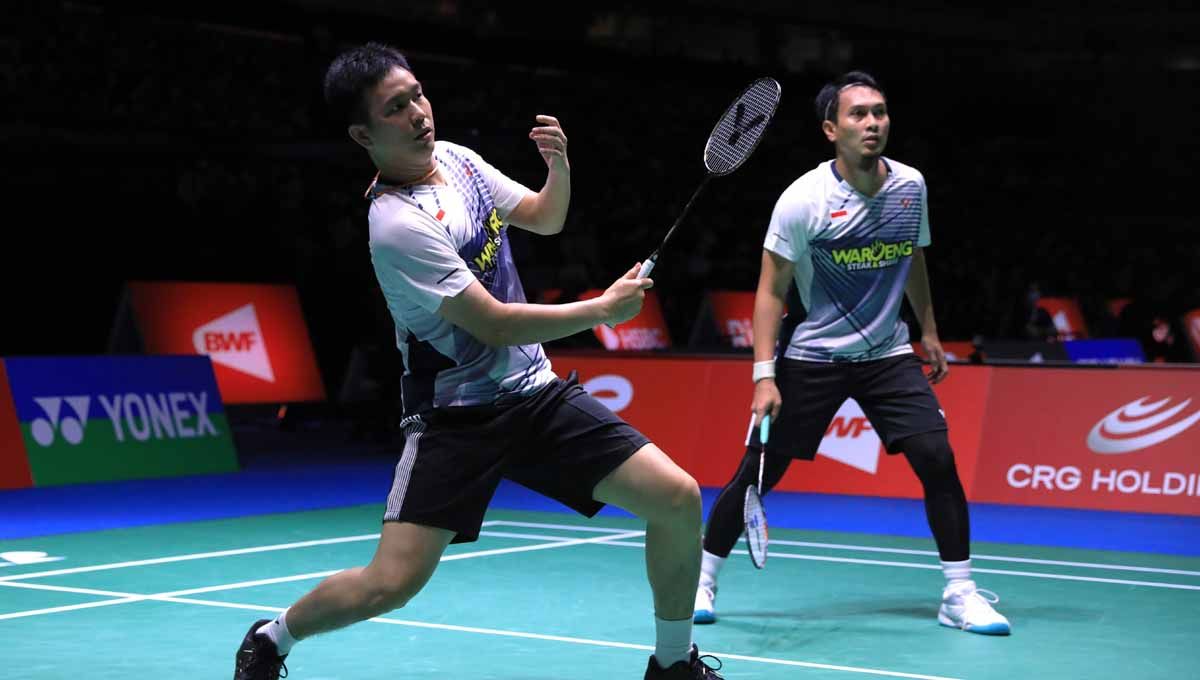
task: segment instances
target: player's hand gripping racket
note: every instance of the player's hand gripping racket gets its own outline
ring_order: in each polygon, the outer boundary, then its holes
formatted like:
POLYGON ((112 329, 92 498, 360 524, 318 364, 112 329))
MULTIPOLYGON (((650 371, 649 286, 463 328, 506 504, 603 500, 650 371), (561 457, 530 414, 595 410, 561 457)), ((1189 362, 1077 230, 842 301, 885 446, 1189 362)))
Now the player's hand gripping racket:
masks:
POLYGON ((759 429, 759 436, 761 445, 757 485, 748 486, 745 493, 743 512, 746 535, 751 559, 755 567, 760 569, 764 567, 768 553, 768 527, 766 514, 761 498, 763 472, 765 461, 765 453, 769 432, 770 418, 769 414, 764 414, 759 429))
POLYGON ((638 275, 638 279, 648 276, 677 227, 682 223, 696 199, 712 177, 728 175, 741 166, 756 148, 774 114, 781 97, 781 88, 778 82, 771 78, 760 78, 752 83, 738 96, 721 117, 709 136, 704 152, 705 176, 657 249, 644 261, 638 275))

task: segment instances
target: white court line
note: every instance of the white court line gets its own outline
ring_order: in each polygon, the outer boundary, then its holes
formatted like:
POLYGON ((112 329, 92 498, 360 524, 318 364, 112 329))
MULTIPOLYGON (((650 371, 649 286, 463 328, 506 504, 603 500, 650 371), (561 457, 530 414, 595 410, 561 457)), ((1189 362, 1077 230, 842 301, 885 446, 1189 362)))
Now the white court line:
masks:
MULTIPOLYGON (((10 613, 0 615, 0 620, 12 619, 49 613, 55 613, 148 600, 163 601, 173 601, 179 596, 231 590, 322 578, 341 571, 337 569, 302 574, 158 593, 150 595, 134 595, 123 592, 28 583, 14 581, 0 582, 0 587, 10 587, 112 597, 117 599, 44 609, 10 613)), ((476 551, 442 556, 441 562, 452 561, 504 554, 545 550, 643 536, 646 532, 638 530, 578 539, 561 539, 551 536, 552 542, 533 545, 476 551)))
POLYGON ((134 567, 257 553, 354 542, 379 539, 380 533, 269 545, 166 557, 62 569, 47 571, 26 573, 0 577, 0 583, 19 580, 134 567))
MULTIPOLYGON (((61 569, 47 571, 23 573, 0 577, 0 583, 20 580, 135 567, 232 556, 364 541, 376 540, 380 537, 379 533, 295 542, 174 556, 61 569)), ((490 535, 500 537, 523 538, 520 535, 481 531, 481 535, 490 535)), ((561 540, 575 540, 565 537, 543 537, 561 540)), ((494 521, 483 522, 483 527, 494 525, 494 521)), ((624 531, 619 529, 604 530, 609 533, 624 531)))
MULTIPOLYGON (((1129 571, 1194 576, 1200 576, 1200 571, 1181 570, 1164 568, 1111 564, 1066 561, 981 554, 971 554, 971 560, 997 561, 1074 567, 1104 570, 1129 571)), ((772 545, 782 545, 800 547, 809 547, 842 550, 928 556, 938 556, 937 551, 892 548, 784 540, 777 539, 770 541, 772 545)), ((739 539, 741 543, 746 539, 739 539)))
MULTIPOLYGON (((972 573, 984 573, 1048 579, 1142 586, 1170 589, 1200 591, 1200 586, 1159 582, 1141 581, 1033 572, 979 568, 972 566, 972 573)), ((769 552, 769 557, 826 562, 844 563, 930 570, 942 570, 940 564, 930 564, 849 558, 769 552)), ((626 541, 614 541, 606 544, 613 545, 643 548, 645 543, 626 541)))
MULTIPOLYGON (((1051 560, 979 554, 972 554, 971 559, 1048 565, 1055 566, 1067 566, 1103 570, 1127 571, 1192 576, 1200 576, 1200 571, 1196 571, 1126 565, 1051 560)), ((795 541, 773 539, 770 545, 782 545, 856 551, 929 556, 938 556, 936 551, 879 547, 858 545, 795 541)), ((577 528, 569 525, 539 524, 496 520, 494 526, 520 526, 525 527, 567 529, 577 528)), ((587 531, 616 531, 616 529, 588 528, 587 531)), ((739 542, 746 542, 743 537, 739 542)))
MULTIPOLYGON (((9 587, 123 597, 118 599, 35 612, 17 613, 26 616, 75 609, 89 608, 147 600, 204 606, 280 613, 285 608, 178 597, 185 592, 197 592, 204 589, 147 595, 140 595, 92 589, 49 586, 41 584, 9 583, 9 587)), ((654 646, 554 635, 424 622, 383 617, 375 617, 371 622, 410 627, 576 644, 613 648, 653 651, 654 646)), ((888 677, 910 678, 920 680, 957 680, 952 678, 867 668, 742 655, 704 650, 722 659, 733 659, 767 664, 839 671, 888 677)), ((16 615, 0 615, 0 620, 19 617, 16 615)), ((229 589, 240 585, 231 584, 229 589)))

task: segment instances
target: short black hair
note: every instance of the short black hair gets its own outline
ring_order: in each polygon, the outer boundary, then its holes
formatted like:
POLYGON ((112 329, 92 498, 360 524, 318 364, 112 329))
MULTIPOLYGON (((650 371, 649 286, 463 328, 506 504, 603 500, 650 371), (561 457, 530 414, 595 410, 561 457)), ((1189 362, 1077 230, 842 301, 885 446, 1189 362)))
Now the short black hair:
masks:
POLYGON ((370 42, 363 45, 344 51, 335 58, 327 70, 324 81, 324 94, 326 102, 337 120, 350 124, 365 124, 369 122, 365 93, 375 86, 395 67, 413 72, 405 56, 396 48, 380 43, 370 42))
POLYGON ((822 123, 827 120, 836 122, 837 118, 840 93, 849 87, 857 85, 867 86, 879 92, 886 98, 886 94, 875 78, 866 72, 856 70, 845 73, 836 80, 825 84, 815 98, 815 110, 818 120, 822 123))

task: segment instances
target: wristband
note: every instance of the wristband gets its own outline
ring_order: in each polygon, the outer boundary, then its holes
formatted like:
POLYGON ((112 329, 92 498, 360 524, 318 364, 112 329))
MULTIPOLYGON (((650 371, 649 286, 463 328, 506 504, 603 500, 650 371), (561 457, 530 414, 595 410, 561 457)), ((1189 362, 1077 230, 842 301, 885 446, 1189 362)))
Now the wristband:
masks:
POLYGON ((753 363, 753 381, 756 383, 763 379, 775 377, 775 360, 767 360, 753 363))

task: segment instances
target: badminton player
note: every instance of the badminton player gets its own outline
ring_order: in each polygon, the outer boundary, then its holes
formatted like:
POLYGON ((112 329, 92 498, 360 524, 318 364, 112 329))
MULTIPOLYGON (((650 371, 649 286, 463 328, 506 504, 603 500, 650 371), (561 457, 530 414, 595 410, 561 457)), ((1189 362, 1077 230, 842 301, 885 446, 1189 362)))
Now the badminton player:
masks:
MULTIPOLYGON (((968 507, 949 443, 945 419, 930 385, 945 379, 949 368, 937 334, 924 253, 930 242, 926 184, 918 170, 883 156, 890 128, 886 96, 872 77, 856 70, 823 87, 816 98, 816 115, 837 156, 798 178, 779 197, 766 234, 753 316, 755 386, 752 407, 756 421, 767 413, 773 418, 762 482, 764 493, 780 481, 793 458, 812 460, 832 417, 847 398, 856 399, 891 454, 903 452, 923 486, 926 511, 946 578, 937 619, 943 625, 977 633, 1007 635, 1010 623, 990 605, 999 598, 978 588, 971 578, 968 507), (922 343, 932 363, 928 376, 911 348, 907 327, 898 314, 906 294, 922 327, 922 343), (786 295, 794 280, 801 304, 780 334, 786 295)), ((710 511, 703 544, 702 572, 694 604, 695 622, 714 623, 718 572, 744 529, 742 507, 746 487, 757 482, 759 444, 751 438, 742 462, 710 511)))
MULTIPOLYGON (((477 540, 488 503, 502 477, 508 477, 590 517, 609 502, 646 520, 646 563, 653 599, 657 637, 645 679, 719 679, 692 642, 692 600, 699 571, 701 505, 697 483, 649 440, 586 393, 573 377, 558 379, 539 343, 635 316, 652 281, 637 277, 637 264, 596 299, 559 305, 527 305, 508 242, 508 224, 544 235, 562 230, 571 192, 566 136, 555 118, 541 115, 529 135, 548 167, 545 185, 536 193, 505 176, 469 148, 436 139, 431 103, 404 56, 388 46, 371 43, 340 54, 326 72, 325 91, 330 107, 348 123, 349 136, 367 152, 379 172, 368 191, 370 256, 393 322, 406 369, 402 378, 405 443, 387 500, 378 548, 370 564, 331 576, 276 618, 253 623, 236 655, 235 680, 272 680, 287 672, 283 661, 298 641, 402 608, 428 582, 448 544, 477 540)), ((562 669, 562 677, 595 677, 597 669, 562 669)))

